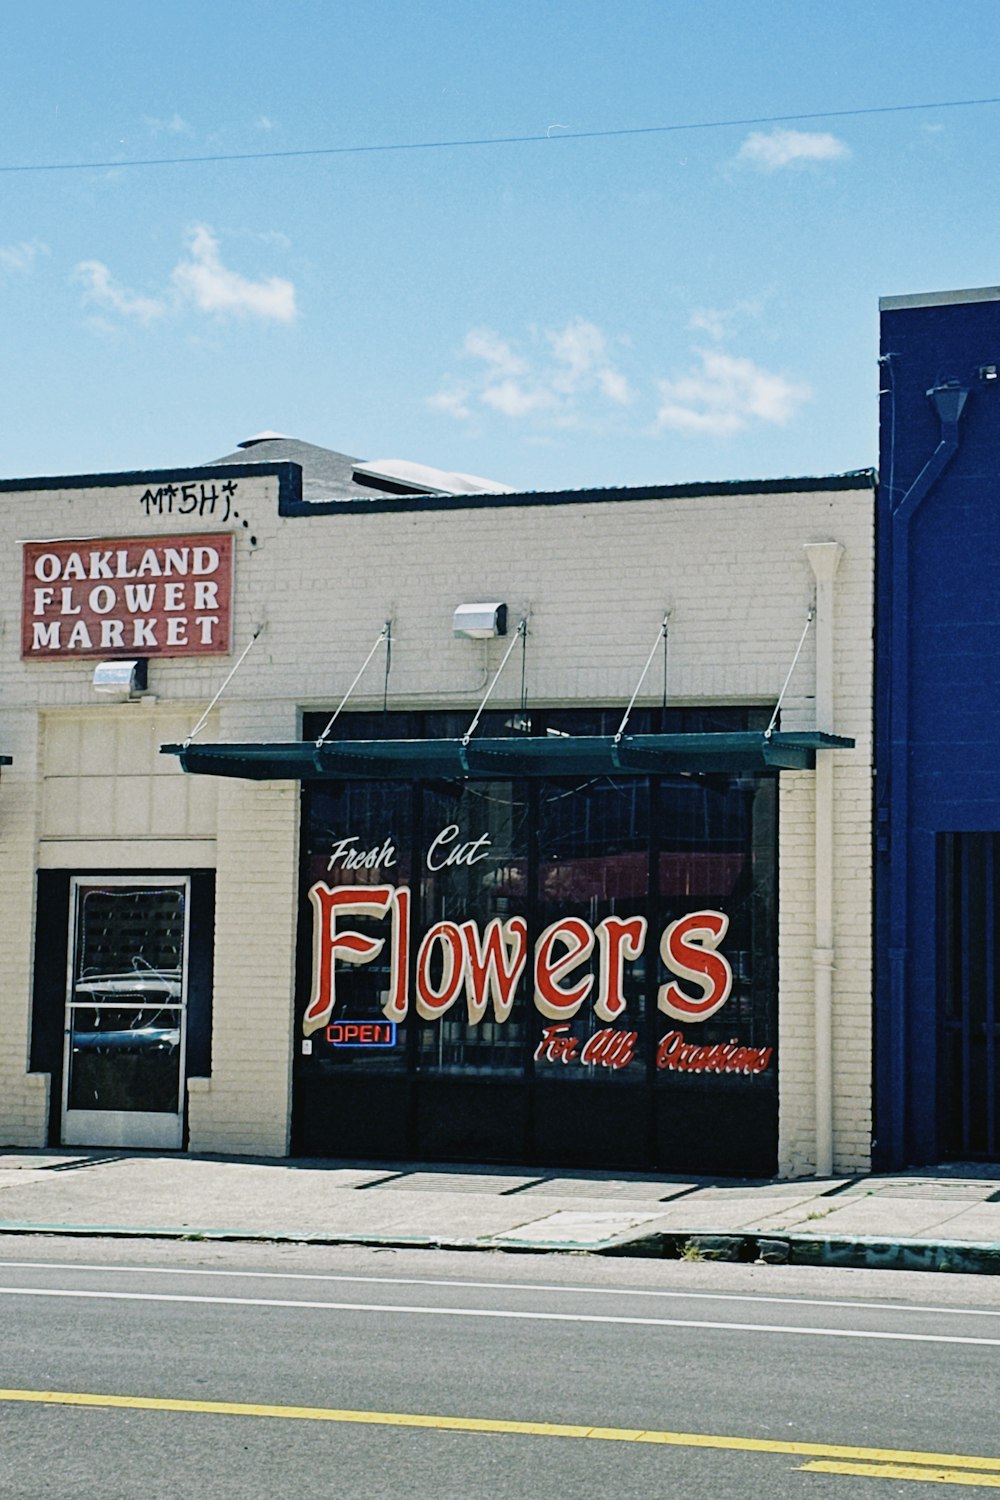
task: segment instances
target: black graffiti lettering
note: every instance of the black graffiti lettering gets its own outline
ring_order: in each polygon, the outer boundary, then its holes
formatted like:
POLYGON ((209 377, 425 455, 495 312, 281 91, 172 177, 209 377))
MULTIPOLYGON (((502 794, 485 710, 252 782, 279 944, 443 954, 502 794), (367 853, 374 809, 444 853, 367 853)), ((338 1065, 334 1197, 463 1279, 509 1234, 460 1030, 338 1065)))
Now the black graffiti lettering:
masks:
POLYGON ((223 483, 221 487, 225 502, 226 507, 224 519, 227 522, 233 510, 233 504, 238 486, 238 482, 229 480, 223 483))
POLYGON ((216 504, 221 500, 223 508, 223 512, 220 518, 223 522, 228 521, 231 509, 230 491, 235 489, 235 485, 230 482, 223 484, 221 498, 215 483, 210 484, 210 490, 205 483, 201 483, 201 501, 199 514, 203 516, 207 513, 214 516, 216 509, 216 504))
POLYGON ((177 513, 187 515, 196 513, 200 516, 216 516, 217 507, 221 510, 220 521, 227 522, 233 513, 233 502, 238 486, 237 481, 226 481, 218 488, 215 483, 190 482, 177 486, 172 483, 155 489, 147 488, 141 497, 139 502, 146 515, 159 515, 177 513))

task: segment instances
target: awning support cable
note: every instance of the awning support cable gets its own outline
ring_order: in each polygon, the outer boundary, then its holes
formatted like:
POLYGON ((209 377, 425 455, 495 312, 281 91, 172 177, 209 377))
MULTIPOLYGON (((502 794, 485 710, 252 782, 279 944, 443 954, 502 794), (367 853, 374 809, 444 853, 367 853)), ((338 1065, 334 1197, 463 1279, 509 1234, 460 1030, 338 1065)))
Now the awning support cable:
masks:
POLYGON ((796 650, 773 712, 770 722, 763 736, 766 741, 770 740, 777 724, 783 700, 796 666, 809 630, 815 616, 815 609, 811 606, 807 613, 806 621, 796 650))
POLYGON ((385 666, 383 684, 383 713, 388 713, 388 697, 392 655, 391 621, 386 621, 386 647, 385 666))
POLYGON ((665 628, 663 636, 663 669, 662 692, 662 704, 663 718, 661 722, 661 728, 666 729, 666 715, 668 695, 668 671, 669 663, 668 640, 668 632, 665 628))
POLYGON ((263 630, 264 623, 256 627, 247 645, 198 721, 183 743, 187 747, 201 731, 207 722, 213 710, 263 630))
POLYGON ((619 745, 623 736, 640 690, 662 640, 666 652, 670 611, 668 610, 664 616, 653 645, 643 669, 613 740, 614 745, 619 745))
POLYGON ((483 712, 501 674, 518 642, 522 642, 522 650, 526 649, 527 617, 523 617, 520 621, 516 631, 491 681, 472 721, 461 741, 462 748, 467 747, 476 730, 483 712))
POLYGON ((317 750, 322 747, 330 731, 379 648, 384 642, 388 653, 390 648, 391 630, 391 621, 387 620, 383 625, 373 645, 366 658, 316 742, 317 750))

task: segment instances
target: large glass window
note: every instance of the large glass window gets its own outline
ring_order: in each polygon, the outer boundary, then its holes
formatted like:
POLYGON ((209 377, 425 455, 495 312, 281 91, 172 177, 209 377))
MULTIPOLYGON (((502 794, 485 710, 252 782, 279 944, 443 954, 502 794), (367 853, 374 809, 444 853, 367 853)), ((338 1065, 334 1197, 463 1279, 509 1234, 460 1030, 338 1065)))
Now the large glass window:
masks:
MULTIPOLYGON (((305 1073, 335 1069, 432 1075, 533 1076, 578 1085, 595 1078, 622 1088, 655 1078, 658 1090, 714 1079, 723 1087, 775 1069, 775 774, 762 772, 418 783, 359 781, 305 783, 303 791, 303 881, 300 1012, 307 1020, 305 1073), (323 1011, 317 944, 325 933, 336 996, 320 1026, 307 1023, 323 1011), (383 892, 380 910, 368 915, 331 891, 374 887, 383 892), (392 1035, 377 1027, 397 1009, 392 1035), (343 914, 329 921, 335 898, 343 914)), ((492 737, 612 734, 621 710, 543 709, 485 714, 478 733, 492 737)), ((330 731, 333 739, 456 739, 468 728, 468 713, 343 714, 330 731)), ((697 733, 765 727, 764 709, 715 708, 636 710, 628 731, 697 733)), ((327 719, 309 715, 304 736, 317 736, 327 719)))
POLYGON ((538 874, 536 909, 539 949, 539 996, 534 1015, 533 1059, 537 1073, 565 1081, 580 1081, 594 1075, 632 1081, 643 1080, 646 1028, 650 781, 646 778, 602 778, 544 781, 537 786, 538 874), (564 973, 559 972, 578 950, 582 960, 564 973), (609 1032, 624 1033, 613 1046, 609 1032), (587 990, 579 1004, 574 995, 587 990))
MULTIPOLYGON (((774 1046, 774 972, 775 780, 762 775, 711 775, 663 779, 657 787, 654 823, 657 928, 665 928, 695 909, 721 913, 727 924, 718 946, 731 969, 731 986, 725 1004, 704 1018, 663 1017, 664 1027, 684 1035, 675 1047, 694 1044, 704 1047, 742 1046, 759 1050, 774 1046)), ((658 960, 657 988, 677 982, 661 955, 658 960)), ((671 1083, 678 1070, 660 1065, 656 1072, 660 1085, 671 1083)), ((690 994, 692 986, 681 983, 682 991, 690 994)))
POLYGON ((459 961, 465 967, 465 980, 458 985, 456 998, 440 1016, 422 1015, 418 1033, 417 1064, 419 1071, 512 1073, 522 1070, 526 1011, 528 935, 524 917, 528 884, 528 788, 523 782, 450 782, 440 786, 424 786, 420 800, 424 851, 420 879, 420 933, 441 933, 429 942, 424 965, 417 950, 416 979, 418 1003, 421 986, 447 999, 444 970, 459 961), (493 952, 495 968, 492 978, 482 978, 470 997, 470 967, 475 963, 484 973, 493 952), (510 982, 510 997, 504 991, 504 969, 522 969, 510 982), (461 959, 454 958, 452 945, 462 942, 461 959), (510 922, 520 914, 523 924, 511 929, 510 922))
POLYGON ((310 1007, 316 1004, 309 1037, 310 1048, 325 1067, 397 1072, 406 1066, 408 1014, 398 1015, 391 998, 405 993, 408 975, 396 936, 401 914, 400 901, 385 897, 386 891, 409 890, 413 876, 414 816, 412 789, 408 783, 355 781, 346 783, 320 782, 306 789, 307 812, 302 860, 305 891, 311 892, 310 1007), (380 948, 365 964, 337 959, 357 957, 350 949, 320 952, 321 942, 331 943, 342 928, 357 933, 380 948), (353 900, 334 909, 325 893, 338 890, 353 891, 353 900), (363 910, 367 904, 382 907, 381 914, 363 910), (328 997, 319 994, 323 981, 331 987, 328 997))

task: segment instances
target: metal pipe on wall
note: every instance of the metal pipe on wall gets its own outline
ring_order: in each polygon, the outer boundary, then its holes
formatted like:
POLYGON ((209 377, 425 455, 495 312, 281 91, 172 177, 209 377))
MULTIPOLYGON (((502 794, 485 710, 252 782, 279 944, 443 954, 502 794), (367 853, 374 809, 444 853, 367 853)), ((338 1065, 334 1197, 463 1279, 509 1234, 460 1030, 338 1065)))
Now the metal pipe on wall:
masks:
MULTIPOLYGON (((835 963, 834 922, 834 799, 832 751, 817 750, 815 777, 815 943, 813 947, 816 1175, 831 1176, 834 1165, 833 1097, 833 979, 835 963)), ((804 549, 816 580, 816 674, 815 697, 816 729, 834 733, 834 639, 835 605, 834 581, 845 549, 840 542, 808 543, 804 549)))

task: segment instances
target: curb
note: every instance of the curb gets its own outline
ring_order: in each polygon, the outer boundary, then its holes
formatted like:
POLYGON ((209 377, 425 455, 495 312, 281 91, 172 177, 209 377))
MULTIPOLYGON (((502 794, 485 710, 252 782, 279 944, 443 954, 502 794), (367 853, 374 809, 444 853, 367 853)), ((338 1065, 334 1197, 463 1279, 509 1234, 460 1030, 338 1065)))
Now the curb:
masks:
POLYGON ((714 1233, 708 1230, 656 1232, 594 1241, 514 1240, 492 1235, 470 1239, 430 1235, 399 1235, 229 1229, 164 1226, 77 1225, 15 1222, 0 1224, 0 1235, 33 1235, 90 1239, 139 1239, 199 1242, 266 1243, 517 1253, 569 1253, 615 1257, 937 1272, 963 1274, 1000 1275, 1000 1244, 993 1242, 934 1241, 863 1236, 849 1237, 766 1233, 714 1233))
POLYGON ((697 1231, 684 1234, 650 1235, 643 1250, 637 1244, 610 1247, 602 1253, 621 1255, 643 1254, 697 1260, 829 1267, 941 1272, 963 1274, 1000 1275, 1000 1243, 886 1238, 875 1236, 829 1236, 786 1234, 715 1234, 697 1231))

